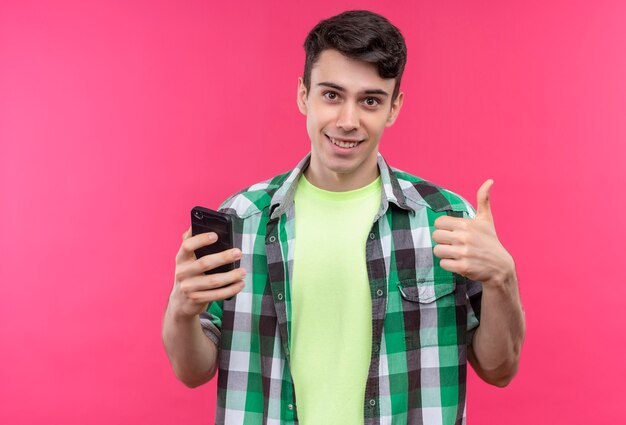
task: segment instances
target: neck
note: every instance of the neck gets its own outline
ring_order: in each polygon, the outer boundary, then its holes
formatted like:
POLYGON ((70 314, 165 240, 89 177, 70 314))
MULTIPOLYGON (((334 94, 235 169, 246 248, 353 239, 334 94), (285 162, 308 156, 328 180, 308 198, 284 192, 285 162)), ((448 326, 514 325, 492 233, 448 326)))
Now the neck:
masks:
POLYGON ((308 181, 315 186, 328 191, 343 192, 358 189, 372 183, 379 175, 376 156, 369 158, 352 172, 337 172, 325 169, 319 165, 314 156, 312 156, 309 166, 305 169, 304 174, 308 181))

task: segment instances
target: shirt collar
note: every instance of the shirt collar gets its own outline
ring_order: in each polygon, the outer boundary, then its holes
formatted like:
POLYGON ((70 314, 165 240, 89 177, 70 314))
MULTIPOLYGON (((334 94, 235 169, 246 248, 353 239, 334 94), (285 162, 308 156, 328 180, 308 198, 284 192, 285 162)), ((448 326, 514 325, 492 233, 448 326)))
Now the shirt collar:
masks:
MULTIPOLYGON (((310 165, 311 151, 297 164, 273 195, 270 205, 270 219, 277 219, 292 206, 298 181, 304 171, 310 165)), ((377 154, 377 163, 380 173, 382 186, 381 205, 377 217, 384 215, 390 202, 405 210, 414 211, 416 210, 407 204, 406 200, 406 196, 401 187, 397 178, 379 151, 377 154)))

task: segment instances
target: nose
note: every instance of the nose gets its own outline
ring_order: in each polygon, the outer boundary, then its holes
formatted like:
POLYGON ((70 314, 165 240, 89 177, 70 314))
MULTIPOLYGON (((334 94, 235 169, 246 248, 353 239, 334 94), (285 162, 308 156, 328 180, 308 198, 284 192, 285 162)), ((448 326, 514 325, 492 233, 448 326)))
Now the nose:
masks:
POLYGON ((359 126, 359 118, 357 108, 350 102, 345 102, 341 107, 337 120, 336 127, 341 128, 346 132, 348 132, 358 128, 359 126))

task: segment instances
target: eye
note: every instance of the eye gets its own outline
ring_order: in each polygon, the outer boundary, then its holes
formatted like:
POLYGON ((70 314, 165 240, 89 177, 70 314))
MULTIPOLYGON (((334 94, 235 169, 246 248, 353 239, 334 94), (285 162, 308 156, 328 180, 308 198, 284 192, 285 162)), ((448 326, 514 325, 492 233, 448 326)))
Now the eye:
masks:
POLYGON ((323 96, 330 100, 335 100, 337 97, 338 96, 336 92, 330 91, 328 91, 323 93, 323 96))
POLYGON ((367 105, 368 106, 372 107, 380 105, 381 103, 379 99, 374 97, 367 97, 365 101, 367 105))

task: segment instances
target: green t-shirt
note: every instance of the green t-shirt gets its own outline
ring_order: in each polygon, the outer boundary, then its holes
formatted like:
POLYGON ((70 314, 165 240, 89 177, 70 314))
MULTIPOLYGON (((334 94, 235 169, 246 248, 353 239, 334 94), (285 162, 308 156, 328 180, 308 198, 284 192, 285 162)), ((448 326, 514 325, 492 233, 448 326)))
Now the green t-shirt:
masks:
POLYGON ((314 187, 302 174, 295 195, 295 248, 292 287, 292 306, 291 371, 295 388, 299 422, 304 425, 363 424, 365 390, 371 353, 372 331, 371 297, 366 264, 365 245, 380 204, 382 187, 380 177, 365 187, 345 192, 331 192, 314 187))

